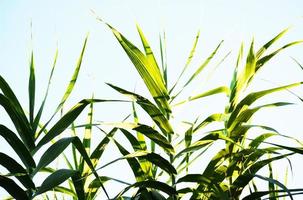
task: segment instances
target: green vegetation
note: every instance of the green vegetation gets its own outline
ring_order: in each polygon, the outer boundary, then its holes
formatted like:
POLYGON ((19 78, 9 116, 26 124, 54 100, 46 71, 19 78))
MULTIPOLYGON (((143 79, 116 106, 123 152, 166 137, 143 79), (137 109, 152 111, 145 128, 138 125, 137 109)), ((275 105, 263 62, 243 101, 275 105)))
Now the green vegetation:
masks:
MULTIPOLYGON (((18 162, 5 152, 0 153, 0 163, 9 173, 0 172, 0 184, 14 199, 50 199, 52 194, 59 199, 68 197, 74 199, 98 199, 101 195, 108 199, 167 199, 171 200, 184 199, 241 199, 260 199, 265 196, 271 199, 278 199, 287 196, 294 200, 295 195, 303 194, 303 188, 291 188, 275 179, 272 164, 276 160, 286 159, 295 154, 303 154, 302 144, 295 139, 280 134, 273 127, 252 124, 250 120, 259 110, 274 107, 289 106, 292 102, 278 101, 255 105, 262 97, 300 86, 303 82, 297 82, 286 85, 248 93, 246 89, 251 86, 256 75, 264 66, 282 50, 302 42, 296 40, 272 51, 268 51, 276 41, 286 34, 286 29, 258 49, 254 48, 254 41, 251 42, 247 55, 243 55, 245 46, 241 45, 230 84, 212 88, 197 95, 185 97, 185 88, 197 82, 205 82, 199 79, 200 75, 218 56, 217 54, 223 42, 219 43, 191 75, 186 76, 197 47, 200 33, 197 34, 185 65, 180 74, 172 85, 167 68, 165 38, 160 36, 160 59, 156 59, 147 39, 138 25, 137 29, 143 46, 143 52, 118 31, 110 25, 106 24, 114 35, 138 72, 152 98, 149 99, 139 94, 108 83, 110 87, 129 98, 129 101, 96 99, 94 97, 82 100, 59 118, 52 127, 47 129, 54 116, 58 115, 72 91, 76 82, 87 42, 86 38, 72 77, 62 98, 50 119, 44 123, 40 121, 46 101, 57 58, 56 52, 45 95, 39 108, 35 112, 35 78, 34 55, 31 53, 30 72, 28 87, 29 103, 28 109, 24 109, 6 80, 0 76, 0 103, 16 128, 10 129, 2 123, 0 127, 0 134, 12 148, 22 162, 18 162), (176 107, 187 105, 192 106, 192 101, 196 101, 219 94, 226 99, 225 111, 214 113, 202 120, 197 115, 194 121, 185 120, 184 131, 180 131, 172 121, 176 107), (132 105, 131 116, 126 117, 123 121, 114 123, 95 123, 93 117, 95 103, 101 103, 106 101, 115 104, 125 102, 132 105), (101 174, 100 170, 124 159, 128 164, 135 179, 134 183, 101 174), (102 160, 102 156, 110 144, 115 144, 121 156, 109 162, 102 160), (285 146, 266 141, 272 137, 280 137, 298 142, 298 147, 285 146), (115 196, 109 196, 108 192, 111 188, 110 180, 127 186, 115 196), (77 125, 75 119, 88 107, 87 122, 77 125), (52 167, 51 163, 59 158, 63 153, 65 167, 52 167), (49 174, 40 186, 36 184, 34 178, 43 173, 49 174), (140 110, 145 112, 151 119, 151 124, 144 124, 140 110), (190 166, 201 161, 199 173, 192 173, 190 166), (122 134, 130 144, 124 144, 115 137, 117 133, 122 134), (268 188, 258 188, 257 180, 262 180, 268 183, 268 188), (93 127, 104 133, 104 138, 93 133, 93 127), (84 128, 84 137, 79 139, 78 128, 84 128), (70 137, 60 137, 68 129, 72 130, 70 137), (203 157, 210 152, 212 156, 208 164, 203 157), (262 168, 268 168, 268 175, 258 174, 262 168), (259 131, 252 136, 247 133, 253 128, 259 131), (112 126, 112 130, 108 131, 103 130, 103 125, 112 126), (217 124, 216 129, 206 129, 207 125, 217 124), (70 155, 65 155, 68 145, 72 150, 70 155), (39 159, 33 158, 38 151, 42 154, 39 159), (209 151, 212 146, 216 146, 219 151, 209 151), (91 145, 92 138, 97 142, 97 146, 91 145), (249 192, 243 194, 244 189, 249 192)), ((219 63, 225 61, 222 57, 219 63)))

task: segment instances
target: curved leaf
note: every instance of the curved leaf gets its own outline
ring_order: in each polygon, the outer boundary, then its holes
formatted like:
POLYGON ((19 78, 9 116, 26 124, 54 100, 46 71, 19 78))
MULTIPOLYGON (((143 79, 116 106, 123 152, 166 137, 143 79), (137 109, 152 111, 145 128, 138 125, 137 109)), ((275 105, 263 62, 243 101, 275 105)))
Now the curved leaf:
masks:
POLYGON ((133 188, 150 188, 159 190, 166 193, 167 194, 171 196, 175 195, 177 194, 176 190, 172 187, 164 183, 157 181, 152 180, 148 180, 148 181, 137 182, 132 185, 127 187, 118 194, 114 199, 116 199, 123 195, 126 192, 130 189, 133 188))
POLYGON ((12 158, 5 154, 0 152, 0 165, 2 165, 4 167, 28 189, 34 189, 35 187, 35 185, 28 174, 28 172, 16 161, 12 158))
POLYGON ((30 200, 30 199, 27 195, 25 191, 24 191, 12 180, 8 178, 1 175, 0 176, 0 186, 6 190, 9 194, 17 200, 30 200))
POLYGON ((0 124, 0 134, 10 145, 14 150, 24 164, 27 168, 35 168, 36 166, 35 162, 32 157, 30 153, 26 147, 22 142, 16 135, 16 134, 3 125, 0 124))
POLYGON ((73 170, 65 169, 61 169, 56 171, 50 175, 44 180, 42 184, 38 189, 34 196, 36 196, 48 191, 51 190, 57 186, 58 186, 65 181, 75 175, 77 171, 73 170))

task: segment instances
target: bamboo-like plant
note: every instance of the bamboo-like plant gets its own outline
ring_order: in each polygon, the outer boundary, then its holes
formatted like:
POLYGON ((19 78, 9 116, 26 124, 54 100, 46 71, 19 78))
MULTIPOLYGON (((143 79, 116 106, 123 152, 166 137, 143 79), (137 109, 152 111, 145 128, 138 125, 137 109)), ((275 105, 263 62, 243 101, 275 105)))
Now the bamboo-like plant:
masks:
POLYGON ((112 88, 129 97, 137 104, 150 116, 155 124, 151 125, 141 124, 134 108, 135 123, 118 123, 114 125, 119 128, 132 145, 134 153, 131 153, 115 140, 115 143, 120 151, 126 158, 136 178, 137 182, 127 187, 114 198, 117 199, 181 199, 184 194, 191 194, 191 199, 239 199, 244 189, 253 185, 254 191, 243 199, 256 199, 268 194, 273 200, 284 192, 290 197, 302 189, 296 189, 292 190, 273 178, 272 174, 268 178, 257 174, 261 168, 268 166, 271 172, 271 163, 276 160, 287 158, 295 153, 298 153, 301 149, 272 144, 265 148, 260 147, 268 137, 280 135, 273 128, 262 125, 253 125, 248 122, 256 112, 263 108, 285 106, 291 104, 287 102, 276 102, 254 107, 252 107, 253 103, 262 97, 273 93, 301 85, 301 82, 246 94, 245 89, 250 85, 256 74, 261 68, 282 50, 302 42, 302 41, 291 42, 267 54, 268 49, 288 31, 286 29, 264 45, 255 53, 253 40, 242 69, 240 67, 243 55, 243 44, 240 50, 230 87, 223 86, 212 89, 195 96, 191 96, 177 105, 220 93, 225 93, 229 101, 224 112, 213 114, 201 122, 194 122, 188 130, 178 136, 170 122, 172 114, 172 103, 182 92, 208 65, 216 54, 222 42, 218 45, 208 58, 202 63, 184 84, 179 91, 174 92, 192 60, 199 37, 198 33, 184 69, 171 88, 168 88, 168 82, 167 67, 164 54, 165 50, 162 39, 160 39, 162 68, 160 68, 151 48, 138 25, 137 29, 145 52, 141 51, 112 26, 107 24, 132 62, 153 98, 153 102, 140 95, 110 84, 112 88), (214 143, 219 140, 225 141, 225 145, 211 160, 202 174, 192 174, 186 170, 187 175, 180 177, 182 170, 187 169, 189 165, 199 157, 214 143), (196 141, 192 141, 193 134, 197 135, 207 125, 214 122, 223 123, 224 128, 207 132, 205 136, 196 141), (269 184, 269 190, 260 192, 254 183, 254 179, 266 180, 269 184), (248 131, 254 127, 258 127, 264 131, 254 138, 247 138, 248 131), (133 197, 123 197, 122 195, 131 188, 139 188, 133 197), (196 187, 178 188, 180 183, 196 183, 196 187), (158 178, 166 172, 168 179, 163 182, 158 178), (194 152, 200 152, 197 157, 191 158, 194 152), (274 157, 263 159, 267 155, 275 155, 274 157), (280 150, 289 150, 291 153, 284 153, 280 150), (163 197, 164 193, 168 194, 168 198, 163 197), (278 186, 282 190, 274 190, 278 186), (181 137, 178 144, 174 143, 181 137), (185 148, 179 148, 181 143, 185 148), (148 146, 147 139, 151 142, 148 146), (159 147, 157 151, 155 147, 159 147))
POLYGON ((68 169, 48 170, 47 166, 59 156, 69 144, 72 144, 80 153, 92 172, 94 167, 85 150, 85 146, 77 136, 60 139, 56 141, 53 140, 63 132, 67 128, 71 125, 87 105, 91 104, 92 100, 88 99, 82 100, 72 108, 65 114, 48 130, 46 128, 53 118, 59 112, 70 95, 76 82, 80 69, 87 41, 87 38, 85 38, 81 53, 76 65, 73 75, 59 104, 50 119, 45 124, 40 121, 48 94, 50 85, 56 64, 58 51, 56 52, 47 87, 43 100, 36 114, 35 113, 35 74, 34 57, 33 53, 31 54, 30 65, 30 72, 28 88, 29 102, 28 116, 13 91, 3 77, 0 75, 0 88, 2 92, 0 95, 0 103, 13 123, 16 131, 7 127, 3 124, 0 125, 0 134, 7 142, 18 156, 23 163, 18 162, 9 155, 3 152, 0 153, 0 164, 9 171, 9 175, 1 173, 0 178, 0 186, 4 188, 13 198, 20 200, 32 199, 37 196, 47 191, 52 190, 61 191, 65 188, 58 186, 70 177, 74 182, 78 182, 79 171, 68 169), (39 187, 33 182, 33 178, 42 171, 52 172, 43 182, 39 187), (44 152, 39 160, 35 161, 34 156, 40 149, 52 142, 51 146, 44 152), (21 186, 14 180, 16 179, 23 185, 21 186))

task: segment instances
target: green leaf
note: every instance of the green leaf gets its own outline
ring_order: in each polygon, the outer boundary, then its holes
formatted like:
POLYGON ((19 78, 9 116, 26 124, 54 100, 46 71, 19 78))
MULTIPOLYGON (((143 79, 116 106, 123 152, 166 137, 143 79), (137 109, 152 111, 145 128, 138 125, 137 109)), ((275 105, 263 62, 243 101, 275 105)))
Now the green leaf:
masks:
POLYGON ((30 66, 30 72, 28 88, 29 96, 29 114, 30 122, 31 126, 33 126, 34 120, 34 116, 35 98, 35 73, 34 60, 34 56, 32 51, 31 55, 30 66))
POLYGON ((143 125, 139 124, 139 125, 133 128, 133 130, 137 131, 141 133, 147 137, 151 140, 153 141, 161 147, 166 151, 169 153, 175 153, 175 151, 173 147, 167 139, 154 129, 153 128, 146 125, 143 125))
POLYGON ((60 134, 73 123, 76 118, 80 115, 84 108, 92 102, 103 102, 107 100, 103 100, 93 99, 95 100, 89 99, 84 99, 77 104, 71 109, 62 117, 58 120, 58 121, 38 143, 36 148, 34 152, 35 152, 41 148, 41 147, 49 142, 54 138, 60 134))
POLYGON ((257 51, 256 56, 258 58, 260 58, 267 49, 279 39, 285 35, 289 29, 288 27, 287 29, 285 29, 282 31, 272 39, 265 44, 257 51))
MULTIPOLYGON (((284 190, 276 190, 272 191, 260 191, 251 193, 251 194, 244 197, 243 200, 254 200, 260 198, 264 196, 272 193, 285 192, 284 190)), ((292 196, 296 195, 303 194, 301 191, 303 191, 303 189, 289 189, 290 192, 292 192, 292 196), (297 192, 299 193, 294 193, 297 192)), ((287 195, 279 195, 274 197, 276 197, 276 198, 285 196, 289 196, 287 195)))
POLYGON ((162 112, 166 114, 167 113, 171 113, 171 110, 167 100, 169 98, 167 90, 159 69, 155 65, 150 63, 150 56, 149 58, 145 55, 135 46, 129 41, 120 33, 118 31, 108 24, 109 29, 110 28, 117 39, 134 65, 152 96, 162 112))
POLYGON ((187 61, 182 71, 178 77, 175 83, 172 87, 169 92, 170 95, 174 89, 180 80, 180 79, 188 67, 191 62, 195 52, 197 44, 199 39, 200 33, 200 31, 198 31, 197 35, 196 35, 194 43, 189 55, 187 59, 187 61))
POLYGON ((28 189, 33 189, 35 188, 35 184, 34 184, 29 176, 27 171, 16 161, 12 158, 5 154, 0 152, 0 165, 2 165, 4 167, 13 175, 28 189))
POLYGON ((152 64, 152 69, 154 70, 156 74, 159 74, 162 79, 163 84, 164 82, 164 80, 162 76, 161 77, 161 72, 159 67, 155 58, 152 50, 147 40, 138 24, 137 25, 137 30, 141 39, 141 41, 145 51, 146 59, 151 66, 152 64))
MULTIPOLYGON (((282 102, 275 102, 277 103, 272 103, 259 106, 256 107, 251 109, 247 109, 247 106, 244 106, 242 110, 241 110, 236 118, 233 116, 236 116, 232 113, 229 120, 227 124, 227 128, 230 130, 232 130, 243 123, 249 122, 248 121, 255 113, 261 109, 266 108, 273 107, 277 107, 291 105, 294 103, 282 102), (231 122, 231 124, 229 123, 231 122), (230 127, 229 125, 230 124, 230 127)), ((243 132, 240 134, 244 134, 243 132)))
POLYGON ((3 125, 0 124, 0 134, 9 144, 14 150, 26 167, 27 168, 35 168, 36 166, 35 162, 30 153, 26 147, 22 142, 16 135, 16 134, 3 125))
MULTIPOLYGON (((124 148, 120 143, 115 140, 114 141, 114 142, 118 148, 120 152, 123 156, 122 158, 119 158, 114 161, 115 162, 119 160, 126 159, 129 165, 132 170, 135 177, 137 181, 141 181, 145 180, 145 174, 139 162, 135 157, 140 156, 142 156, 142 154, 137 154, 136 152, 131 154, 131 153, 124 148)), ((143 155, 147 154, 144 151, 143 155)), ((141 153, 143 151, 137 151, 141 153)), ((111 165, 114 162, 110 162, 111 165)))
MULTIPOLYGON (((257 174, 255 174, 255 178, 256 177, 260 179, 264 180, 270 183, 271 184, 276 185, 283 189, 286 193, 287 191, 287 193, 292 200, 293 198, 290 191, 289 190, 286 186, 277 180, 274 179, 269 177, 265 177, 257 174)), ((271 190, 274 190, 274 187, 272 187, 271 190)), ((274 199, 275 193, 273 196, 269 196, 272 197, 273 197, 274 199)))
POLYGON ((58 186, 65 181, 75 175, 77 171, 73 170, 65 169, 61 169, 56 171, 50 175, 44 180, 42 184, 38 189, 34 196, 36 196, 48 191, 51 190, 57 186, 58 186))
POLYGON ((249 145, 250 148, 258 148, 259 145, 265 140, 270 137, 278 135, 277 133, 266 133, 259 135, 259 136, 252 140, 250 144, 249 145))
POLYGON ((257 100, 262 97, 269 94, 280 91, 290 88, 298 86, 302 84, 303 82, 299 82, 287 85, 286 85, 279 87, 269 89, 251 93, 241 100, 232 113, 228 122, 227 126, 229 127, 235 118, 239 113, 244 106, 249 106, 257 100))
POLYGON ((256 72, 266 63, 271 59, 277 54, 281 51, 289 47, 299 44, 301 44, 303 41, 294 41, 296 42, 292 42, 287 44, 271 53, 271 54, 268 55, 263 57, 257 61, 256 66, 256 72))
MULTIPOLYGON (((22 115, 24 114, 23 111, 21 112, 12 99, 10 99, 2 94, 0 94, 0 105, 3 106, 4 109, 11 119, 19 135, 24 143, 29 150, 33 149, 35 145, 31 129, 29 125, 29 123, 26 117, 22 115)), ((1 85, 1 78, 0 80, 0 87, 1 85)))
POLYGON ((87 42, 88 36, 89 35, 87 35, 84 41, 84 42, 81 53, 78 59, 74 72, 70 81, 62 98, 54 113, 44 126, 41 129, 38 134, 38 136, 40 135, 53 118, 58 112, 62 107, 70 95, 73 89, 78 77, 79 72, 81 67, 82 61, 84 54, 87 42))
POLYGON ((48 94, 52 78, 56 64, 58 55, 58 49, 56 49, 54 60, 51 71, 48 81, 48 83, 47 88, 45 93, 44 98, 41 104, 37 114, 36 114, 33 125, 32 124, 33 132, 36 132, 36 130, 39 124, 42 114, 44 107, 48 94))
MULTIPOLYGON (((85 126, 85 130, 84 135, 83 142, 82 142, 86 151, 89 156, 90 152, 91 142, 92 129, 93 111, 93 102, 91 102, 87 118, 87 122, 85 126)), ((80 168, 79 166, 80 171, 83 171, 85 167, 88 168, 88 166, 86 166, 82 158, 80 158, 80 168)), ((92 98, 93 100, 93 97, 92 98)))
POLYGON ((137 94, 130 92, 118 87, 111 84, 107 84, 111 87, 122 94, 123 94, 130 97, 136 101, 136 103, 140 105, 147 113, 153 120, 161 130, 162 132, 163 130, 164 134, 173 134, 173 130, 168 120, 162 112, 152 103, 147 99, 137 94))
POLYGON ((291 155, 293 155, 293 153, 288 153, 290 154, 286 154, 279 156, 259 161, 253 164, 247 169, 246 169, 244 173, 239 176, 238 177, 233 183, 231 187, 231 191, 233 195, 237 190, 237 192, 242 191, 245 186, 252 180, 257 172, 263 167, 276 160, 282 159, 287 157, 291 155))
POLYGON ((27 195, 25 191, 20 187, 12 180, 4 176, 0 175, 0 187, 4 188, 9 194, 17 200, 30 200, 30 199, 27 195))
POLYGON ((120 197, 126 192, 130 189, 133 188, 147 188, 156 189, 160 191, 164 192, 169 195, 172 196, 177 194, 176 190, 172 187, 164 183, 157 181, 152 180, 148 180, 148 181, 137 182, 132 185, 127 187, 118 194, 114 199, 116 199, 120 197))
MULTIPOLYGON (((77 170, 75 174, 73 174, 72 179, 73 184, 77 195, 76 195, 78 199, 85 199, 85 192, 84 190, 85 186, 84 188, 85 181, 83 178, 82 180, 81 173, 78 171, 77 170)), ((101 185, 100 186, 101 188, 101 185)))
POLYGON ((204 61, 203 62, 199 67, 192 75, 189 79, 182 87, 180 91, 175 95, 174 95, 173 99, 177 97, 183 90, 186 86, 192 82, 203 70, 209 63, 215 55, 223 42, 223 39, 219 44, 206 60, 204 61))
POLYGON ((177 183, 187 182, 202 183, 210 184, 211 182, 212 181, 208 178, 200 174, 188 174, 178 179, 177 183))
POLYGON ((230 142, 236 145, 242 147, 238 144, 237 144, 231 139, 225 135, 224 134, 224 129, 220 129, 220 130, 211 131, 210 133, 192 144, 188 147, 184 149, 175 156, 175 158, 177 158, 181 156, 182 154, 192 152, 203 148, 211 144, 215 141, 219 140, 219 139, 230 142))
POLYGON ((216 113, 214 114, 213 114, 208 117, 196 126, 193 131, 194 133, 201 129, 202 128, 213 122, 220 122, 224 121, 224 114, 220 113, 216 113))
POLYGON ((184 100, 180 102, 179 102, 173 106, 177 106, 191 101, 199 99, 204 97, 213 95, 217 94, 222 93, 226 94, 228 96, 230 92, 228 87, 224 86, 220 86, 222 87, 218 87, 214 89, 212 89, 210 90, 194 96, 190 96, 186 99, 188 100, 184 100))
MULTIPOLYGON (((81 155, 88 166, 96 178, 98 178, 98 175, 95 170, 92 162, 87 154, 85 149, 81 141, 78 137, 70 137, 66 138, 63 138, 59 140, 51 146, 50 146, 46 152, 42 155, 37 167, 32 174, 35 174, 50 163, 60 155, 66 148, 70 143, 72 143, 81 155)), ((102 187, 102 188, 108 198, 108 195, 104 187, 102 187)))

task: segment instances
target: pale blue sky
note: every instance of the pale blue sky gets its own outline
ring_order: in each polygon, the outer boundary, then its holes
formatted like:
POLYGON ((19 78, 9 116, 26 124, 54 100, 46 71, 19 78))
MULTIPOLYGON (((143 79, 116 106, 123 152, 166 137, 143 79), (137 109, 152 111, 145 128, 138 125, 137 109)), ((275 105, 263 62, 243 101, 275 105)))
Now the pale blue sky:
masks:
MULTIPOLYGON (((64 87, 68 82, 80 51, 85 35, 90 32, 87 49, 77 85, 71 98, 66 107, 70 107, 83 98, 89 98, 94 91, 96 98, 118 98, 122 97, 106 86, 103 82, 110 82, 131 90, 136 86, 137 90, 147 95, 146 91, 135 70, 119 45, 106 26, 95 19, 90 10, 91 8, 102 18, 114 26, 132 41, 139 45, 139 38, 136 32, 135 23, 140 25, 158 56, 158 38, 159 32, 165 30, 167 35, 167 47, 169 70, 171 81, 175 81, 175 75, 181 71, 197 31, 201 30, 200 40, 196 58, 193 61, 193 69, 210 53, 220 40, 225 39, 224 45, 219 53, 217 61, 225 55, 228 51, 232 50, 232 54, 220 68, 210 81, 210 85, 228 83, 235 60, 235 55, 242 41, 247 46, 254 36, 257 47, 285 28, 292 27, 286 37, 277 43, 277 47, 290 41, 303 39, 303 1, 297 0, 232 0, 228 1, 224 0, 159 0, 155 1, 137 0, 82 0, 66 1, 54 0, 50 1, 34 0, 0 0, 0 73, 10 83, 25 107, 27 106, 27 89, 29 54, 33 46, 35 56, 38 87, 37 102, 41 101, 57 44, 59 49, 58 63, 44 120, 50 116, 64 91, 64 87), (32 22, 33 42, 30 38, 31 32, 30 23, 32 22)), ((292 62, 290 55, 303 62, 302 45, 288 50, 270 63, 267 69, 261 72, 255 89, 274 86, 260 79, 266 79, 281 84, 303 80, 303 72, 292 62)), ((271 116, 259 114, 260 122, 266 122, 275 121, 275 126, 285 134, 295 135, 303 140, 299 117, 303 114, 302 104, 298 106, 276 112, 270 112, 271 116)), ((117 105, 110 107, 106 105, 98 105, 96 120, 105 121, 117 121, 127 114, 129 107, 125 105, 117 105)), ((295 178, 288 183, 296 187, 303 185, 302 179, 295 178)), ((208 85, 202 87, 198 83, 191 90, 196 92, 207 89, 208 85)), ((300 158, 294 162, 295 174, 301 174, 299 164, 300 158)), ((280 96, 295 102, 295 99, 284 94, 280 96)), ((0 115, 0 120, 6 122, 7 117, 0 115)), ((179 113, 190 118, 191 112, 184 115, 181 109, 179 113)), ((209 108, 202 108, 203 112, 209 108)))

